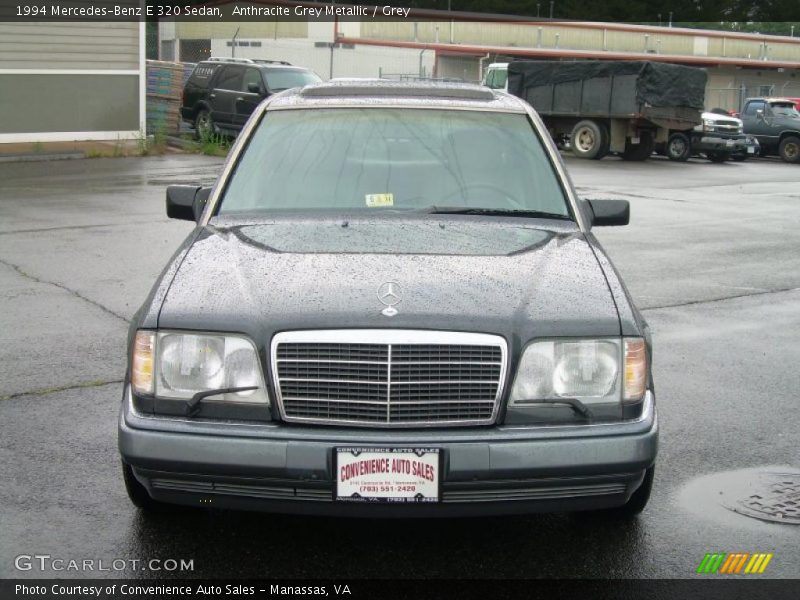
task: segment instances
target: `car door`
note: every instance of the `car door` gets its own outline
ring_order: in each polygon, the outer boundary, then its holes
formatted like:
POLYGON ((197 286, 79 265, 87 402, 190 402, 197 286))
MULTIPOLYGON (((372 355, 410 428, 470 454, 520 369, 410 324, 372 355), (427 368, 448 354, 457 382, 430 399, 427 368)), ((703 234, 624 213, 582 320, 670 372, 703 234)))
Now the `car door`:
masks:
POLYGON ((241 129, 257 106, 267 96, 266 87, 260 69, 253 67, 248 67, 244 69, 240 93, 236 97, 234 101, 234 117, 233 124, 235 128, 241 129))
POLYGON ((220 72, 213 82, 214 86, 209 96, 212 118, 216 124, 230 129, 234 123, 236 98, 240 96, 244 69, 241 65, 229 65, 223 66, 220 72))
POLYGON ((754 100, 748 102, 741 116, 743 123, 745 133, 754 135, 762 146, 770 147, 774 146, 776 138, 773 134, 771 127, 768 123, 769 119, 767 112, 768 107, 765 101, 761 100, 754 100), (763 111, 761 116, 757 115, 758 111, 763 111))

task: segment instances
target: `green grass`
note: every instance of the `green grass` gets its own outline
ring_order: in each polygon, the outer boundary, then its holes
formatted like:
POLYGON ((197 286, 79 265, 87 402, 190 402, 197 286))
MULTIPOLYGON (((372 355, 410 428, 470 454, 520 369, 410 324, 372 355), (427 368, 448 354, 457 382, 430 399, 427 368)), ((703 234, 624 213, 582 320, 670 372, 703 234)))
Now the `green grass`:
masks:
POLYGON ((227 155, 230 149, 230 141, 223 135, 211 131, 202 133, 199 140, 195 145, 196 151, 202 154, 212 156, 219 156, 223 157, 227 155))

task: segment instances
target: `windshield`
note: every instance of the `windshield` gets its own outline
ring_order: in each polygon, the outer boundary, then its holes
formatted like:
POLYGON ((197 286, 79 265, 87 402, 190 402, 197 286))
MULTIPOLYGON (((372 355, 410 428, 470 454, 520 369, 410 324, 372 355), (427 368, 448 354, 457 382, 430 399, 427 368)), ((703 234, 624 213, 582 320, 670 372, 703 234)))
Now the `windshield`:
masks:
POLYGON ((770 106, 774 115, 780 116, 784 116, 800 118, 800 115, 793 104, 789 103, 772 103, 770 106))
POLYGON ((567 202, 556 173, 526 115, 476 111, 384 108, 333 108, 306 110, 279 110, 268 112, 253 135, 234 172, 222 200, 220 213, 287 209, 365 211, 434 210, 438 207, 538 212, 564 217, 569 215, 567 202))
POLYGON ((321 78, 311 71, 286 69, 270 70, 266 71, 265 75, 268 88, 274 92, 321 82, 321 78))

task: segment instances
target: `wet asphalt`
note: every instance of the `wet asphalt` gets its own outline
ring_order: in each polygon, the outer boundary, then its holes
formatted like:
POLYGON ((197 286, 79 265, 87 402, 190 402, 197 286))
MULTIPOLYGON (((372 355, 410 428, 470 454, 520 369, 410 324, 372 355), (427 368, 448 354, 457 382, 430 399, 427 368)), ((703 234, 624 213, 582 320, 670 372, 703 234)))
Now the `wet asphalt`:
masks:
POLYGON ((629 523, 563 515, 431 521, 367 521, 192 510, 147 519, 128 502, 119 472, 115 428, 122 388, 127 323, 176 246, 192 226, 165 218, 163 189, 169 183, 214 181, 221 160, 196 155, 0 164, 0 551, 0 577, 169 577, 172 573, 129 569, 94 572, 15 570, 18 555, 44 554, 69 560, 193 559, 194 571, 175 575, 210 577, 488 577, 691 577, 706 552, 769 552, 775 554, 764 576, 797 577, 800 572, 800 526, 770 523, 735 514, 722 506, 716 482, 726 472, 753 469, 800 470, 800 406, 797 401, 800 327, 800 167, 769 160, 714 165, 697 159, 682 165, 661 160, 630 164, 611 157, 599 162, 568 159, 568 168, 580 192, 589 198, 620 197, 632 202, 632 223, 626 228, 596 230, 652 327, 655 347, 654 364, 661 430, 661 445, 653 496, 643 515, 629 523))

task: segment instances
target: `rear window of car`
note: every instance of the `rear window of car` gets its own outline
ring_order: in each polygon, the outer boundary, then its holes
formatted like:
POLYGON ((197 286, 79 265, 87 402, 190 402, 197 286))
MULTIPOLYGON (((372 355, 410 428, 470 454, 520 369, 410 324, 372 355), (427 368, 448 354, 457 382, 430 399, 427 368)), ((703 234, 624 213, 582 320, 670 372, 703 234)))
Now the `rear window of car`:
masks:
POLYGON ((236 167, 222 199, 220 213, 279 210, 338 210, 391 211, 422 210, 447 206, 474 209, 540 211, 564 217, 570 215, 563 189, 542 142, 525 114, 461 110, 374 108, 336 108, 268 111, 251 138, 236 167))
POLYGON ((267 70, 265 74, 267 85, 271 92, 275 92, 321 82, 321 78, 314 73, 310 71, 298 69, 277 69, 275 70, 267 70))

